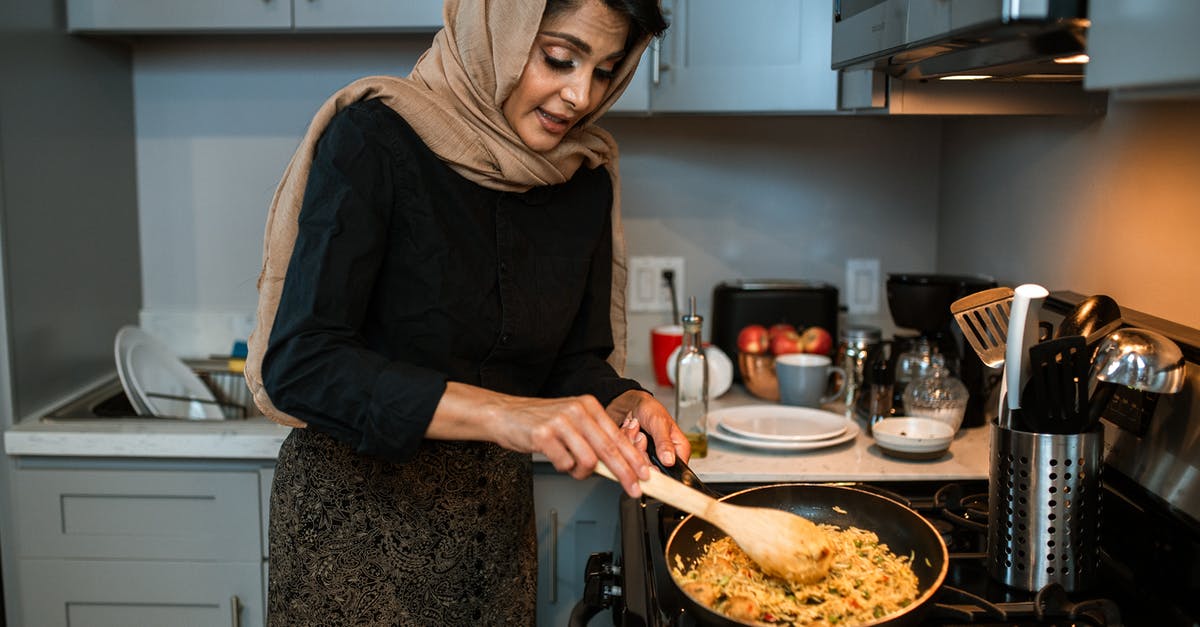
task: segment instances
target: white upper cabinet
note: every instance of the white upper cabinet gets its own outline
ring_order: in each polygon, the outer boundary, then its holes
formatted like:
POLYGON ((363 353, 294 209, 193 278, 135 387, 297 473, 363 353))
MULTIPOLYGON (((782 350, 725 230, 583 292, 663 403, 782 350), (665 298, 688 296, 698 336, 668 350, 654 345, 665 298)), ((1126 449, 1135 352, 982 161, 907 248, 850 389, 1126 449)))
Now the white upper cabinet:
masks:
POLYGON ((284 30, 292 28, 292 0, 227 0, 223 1, 203 0, 67 0, 67 30, 74 32, 170 32, 201 30, 284 30))
POLYGON ((1200 2, 1172 0, 1091 0, 1089 7, 1088 53, 1090 60, 1085 71, 1085 87, 1089 89, 1108 89, 1145 97, 1162 96, 1200 96, 1200 39, 1195 35, 1200 29, 1200 2))
POLYGON ((653 61, 655 56, 652 50, 648 49, 644 54, 635 73, 620 98, 608 111, 618 113, 648 113, 650 109, 650 65, 653 61))
POLYGON ((837 110, 837 74, 831 68, 832 3, 824 0, 667 0, 663 3, 671 23, 649 65, 649 104, 651 112, 824 112, 837 110))
POLYGON ((395 28, 418 30, 437 30, 443 25, 443 0, 294 0, 294 25, 296 29, 335 29, 354 28, 358 29, 395 28))
POLYGON ((356 30, 401 31, 435 30, 441 26, 443 0, 67 0, 68 30, 74 32, 160 33, 209 31, 228 32, 246 31, 253 32, 303 30, 356 30))

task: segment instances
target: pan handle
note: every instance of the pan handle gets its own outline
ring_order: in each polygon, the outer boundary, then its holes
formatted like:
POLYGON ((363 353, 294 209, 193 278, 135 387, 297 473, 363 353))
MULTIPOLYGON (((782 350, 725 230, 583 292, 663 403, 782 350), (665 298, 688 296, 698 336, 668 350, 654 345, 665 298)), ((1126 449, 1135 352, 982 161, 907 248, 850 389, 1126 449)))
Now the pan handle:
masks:
POLYGON ((724 495, 712 489, 700 480, 694 471, 681 459, 677 457, 674 465, 670 466, 664 465, 657 455, 654 440, 647 431, 641 430, 647 441, 647 447, 646 451, 651 462, 667 476, 673 478, 687 486, 703 493, 715 499, 721 499, 724 495))

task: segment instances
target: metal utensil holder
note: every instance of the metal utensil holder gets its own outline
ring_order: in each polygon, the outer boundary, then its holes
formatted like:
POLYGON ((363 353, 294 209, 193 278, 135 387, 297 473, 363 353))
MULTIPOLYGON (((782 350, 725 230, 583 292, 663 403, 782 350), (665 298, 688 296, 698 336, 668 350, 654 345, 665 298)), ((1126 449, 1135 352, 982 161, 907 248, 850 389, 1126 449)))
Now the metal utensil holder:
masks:
POLYGON ((1081 434, 1040 434, 1011 429, 992 423, 992 450, 989 481, 988 570, 993 577, 1009 586, 1034 592, 1051 583, 1061 584, 1067 591, 1087 589, 1094 581, 1098 567, 1101 499, 1100 478, 1103 431, 1101 427, 1081 434))

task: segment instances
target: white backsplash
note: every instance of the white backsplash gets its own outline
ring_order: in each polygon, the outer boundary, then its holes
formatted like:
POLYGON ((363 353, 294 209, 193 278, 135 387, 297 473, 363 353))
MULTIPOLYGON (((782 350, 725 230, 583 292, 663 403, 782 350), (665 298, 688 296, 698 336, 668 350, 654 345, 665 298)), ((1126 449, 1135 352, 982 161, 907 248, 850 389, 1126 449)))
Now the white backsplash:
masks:
POLYGON ((139 327, 164 342, 176 355, 186 358, 202 358, 214 355, 228 356, 236 340, 246 340, 254 326, 255 311, 188 311, 142 310, 139 314, 139 327))

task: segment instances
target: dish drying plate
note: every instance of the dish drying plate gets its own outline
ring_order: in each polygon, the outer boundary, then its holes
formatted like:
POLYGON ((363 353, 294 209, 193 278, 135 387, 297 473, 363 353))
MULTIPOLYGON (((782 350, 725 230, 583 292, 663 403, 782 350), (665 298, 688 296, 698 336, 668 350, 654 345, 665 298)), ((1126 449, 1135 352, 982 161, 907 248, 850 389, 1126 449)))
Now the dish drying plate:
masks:
POLYGON ((195 372, 169 350, 163 343, 136 326, 125 326, 118 332, 115 343, 118 375, 134 409, 140 415, 187 418, 193 420, 225 420, 224 415, 216 398, 195 372))

